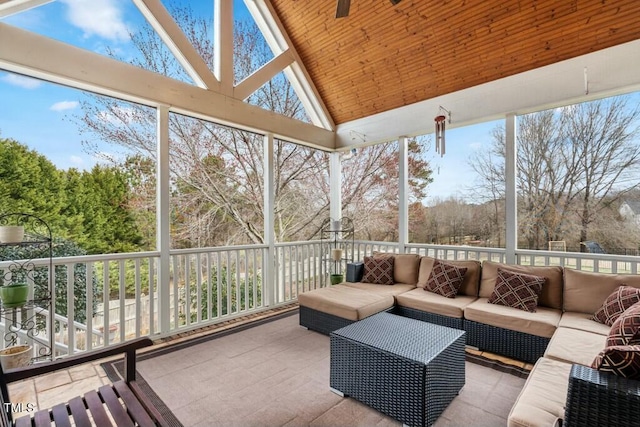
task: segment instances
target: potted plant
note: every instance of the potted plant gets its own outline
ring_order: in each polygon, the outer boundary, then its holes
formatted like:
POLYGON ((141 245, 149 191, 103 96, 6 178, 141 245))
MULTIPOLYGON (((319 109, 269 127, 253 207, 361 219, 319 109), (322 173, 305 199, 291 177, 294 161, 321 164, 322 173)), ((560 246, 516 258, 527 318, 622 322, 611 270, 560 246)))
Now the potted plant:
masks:
POLYGON ((0 361, 3 371, 10 369, 26 366, 30 363, 32 355, 32 346, 28 345, 16 345, 0 350, 0 361))
POLYGON ((0 243, 10 244, 13 243, 21 243, 24 238, 24 226, 17 226, 7 225, 5 226, 0 226, 0 243))
POLYGON ((7 285, 0 286, 0 299, 3 307, 10 308, 19 307, 25 304, 27 301, 29 290, 29 286, 25 283, 13 282, 7 285))
POLYGON ((343 282, 343 274, 332 274, 331 273, 330 278, 331 285, 335 285, 339 284, 343 282))

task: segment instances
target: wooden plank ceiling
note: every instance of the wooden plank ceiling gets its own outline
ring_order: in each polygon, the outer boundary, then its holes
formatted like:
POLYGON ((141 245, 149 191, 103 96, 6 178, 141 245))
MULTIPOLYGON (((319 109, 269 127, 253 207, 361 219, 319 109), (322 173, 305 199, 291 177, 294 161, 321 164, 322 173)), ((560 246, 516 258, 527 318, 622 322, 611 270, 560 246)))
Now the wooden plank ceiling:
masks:
POLYGON ((293 43, 335 122, 339 124, 477 85, 640 38, 640 0, 404 0, 394 7, 389 0, 352 0, 348 18, 335 19, 337 0, 271 0, 272 5, 293 43))

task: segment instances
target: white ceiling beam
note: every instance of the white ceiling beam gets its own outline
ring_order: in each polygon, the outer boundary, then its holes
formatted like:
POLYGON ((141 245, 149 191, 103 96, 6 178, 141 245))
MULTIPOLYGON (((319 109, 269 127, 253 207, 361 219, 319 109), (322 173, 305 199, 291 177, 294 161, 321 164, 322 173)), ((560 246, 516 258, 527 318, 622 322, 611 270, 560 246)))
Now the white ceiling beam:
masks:
POLYGON ((133 0, 134 3, 159 36, 179 62, 197 86, 208 89, 220 91, 220 84, 206 64, 203 59, 190 42, 165 8, 159 0, 133 0))
POLYGON ((76 88, 156 107, 163 105, 169 106, 172 111, 180 112, 222 124, 259 133, 271 132, 277 138, 329 151, 334 148, 334 133, 325 129, 274 113, 213 91, 200 88, 134 66, 2 23, 0 23, 0 40, 11 40, 11 43, 0 43, 0 69, 22 74, 76 88))
POLYGON ((341 149, 396 140, 399 135, 415 136, 434 133, 434 119, 439 113, 439 105, 451 112, 451 124, 445 126, 449 129, 505 118, 508 113, 525 114, 619 94, 640 90, 640 40, 631 42, 595 52, 470 88, 341 124, 336 129, 336 148, 341 149), (587 68, 588 84, 588 94, 585 88, 585 67, 587 68), (353 132, 363 137, 353 140, 353 132))
POLYGON ((303 64, 303 63, 277 16, 269 0, 244 0, 247 7, 273 53, 277 55, 290 48, 295 61, 289 68, 285 69, 285 74, 303 105, 312 123, 330 130, 335 130, 335 124, 303 64))
POLYGON ((232 96, 235 82, 234 69, 234 29, 233 0, 214 0, 214 50, 215 58, 214 71, 215 75, 221 84, 221 93, 232 96))
POLYGON ((268 82, 280 72, 293 63, 293 55, 291 55, 289 50, 287 50, 271 60, 242 81, 234 89, 234 93, 233 94, 236 99, 243 100, 247 98, 261 87, 268 82))
POLYGON ((4 18, 17 13, 49 3, 54 0, 0 0, 0 18, 4 18))

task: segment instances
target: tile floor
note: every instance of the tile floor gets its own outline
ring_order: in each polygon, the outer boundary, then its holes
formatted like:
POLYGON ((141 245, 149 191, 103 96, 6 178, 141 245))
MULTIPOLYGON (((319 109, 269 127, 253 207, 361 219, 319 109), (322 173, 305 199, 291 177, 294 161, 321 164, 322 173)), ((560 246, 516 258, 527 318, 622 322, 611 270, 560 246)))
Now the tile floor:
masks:
MULTIPOLYGON (((298 315, 293 315, 236 333, 203 342, 138 362, 138 370, 156 392, 186 427, 228 426, 400 426, 398 422, 350 398, 342 398, 329 391, 329 337, 302 328, 298 324, 298 315)), ((466 362, 466 385, 437 421, 435 426, 505 426, 508 413, 525 381, 515 376, 466 362)), ((110 382, 97 362, 11 385, 10 392, 13 402, 33 402, 39 407, 46 407, 110 382)), ((153 347, 169 346, 171 342, 153 347)), ((521 362, 507 361, 521 366, 521 362)))

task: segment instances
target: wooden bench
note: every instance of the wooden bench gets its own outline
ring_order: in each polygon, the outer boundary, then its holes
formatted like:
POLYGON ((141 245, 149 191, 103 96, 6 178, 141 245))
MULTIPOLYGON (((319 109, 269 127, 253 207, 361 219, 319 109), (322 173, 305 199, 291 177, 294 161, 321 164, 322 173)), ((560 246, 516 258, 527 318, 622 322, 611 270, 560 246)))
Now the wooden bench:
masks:
POLYGON ((3 408, 0 426, 51 426, 52 422, 57 426, 98 426, 170 426, 136 382, 136 350, 153 344, 149 338, 140 338, 125 343, 48 362, 10 370, 3 372, 0 366, 1 401, 3 408), (32 414, 22 416, 14 421, 12 415, 12 403, 25 405, 30 402, 12 402, 8 393, 8 384, 17 381, 109 357, 125 353, 125 379, 89 392, 59 404, 49 409, 39 409, 32 414))

